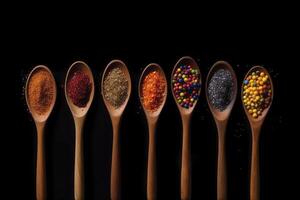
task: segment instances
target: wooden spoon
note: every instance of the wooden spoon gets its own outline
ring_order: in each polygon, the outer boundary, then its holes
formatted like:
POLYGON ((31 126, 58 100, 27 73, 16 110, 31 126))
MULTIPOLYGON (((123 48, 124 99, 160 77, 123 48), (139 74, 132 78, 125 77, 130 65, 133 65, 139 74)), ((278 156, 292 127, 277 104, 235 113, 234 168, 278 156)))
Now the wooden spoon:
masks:
POLYGON ((94 94, 94 81, 92 73, 90 69, 87 64, 81 61, 77 61, 72 64, 68 70, 65 81, 65 96, 69 107, 73 116, 76 130, 75 137, 75 152, 74 175, 74 196, 76 200, 80 200, 84 199, 84 165, 83 160, 84 162, 83 153, 83 127, 86 115, 90 107, 93 100, 94 94), (72 100, 69 96, 67 92, 67 85, 68 81, 72 78, 73 74, 78 71, 81 71, 87 75, 88 75, 91 83, 91 90, 89 99, 85 107, 79 107, 73 104, 72 100))
MULTIPOLYGON (((190 65, 193 69, 197 69, 200 73, 200 70, 196 62, 193 58, 187 56, 179 59, 177 63, 175 65, 172 72, 171 81, 172 93, 175 101, 179 110, 181 116, 183 129, 182 153, 181 170, 181 199, 182 199, 186 200, 191 198, 191 163, 190 140, 190 120, 192 113, 193 110, 197 102, 196 100, 192 107, 188 108, 189 109, 184 108, 177 102, 173 89, 172 78, 174 75, 176 69, 182 65, 190 65)), ((200 90, 199 88, 198 95, 200 95, 201 88, 200 90)), ((200 74, 200 85, 201 83, 201 72, 200 74)))
MULTIPOLYGON (((250 187, 250 200, 259 200, 260 198, 260 186, 259 165, 259 140, 261 127, 268 112, 271 106, 273 99, 273 93, 274 93, 272 80, 271 77, 266 69, 260 66, 254 66, 249 70, 244 79, 245 80, 248 75, 257 70, 265 73, 269 78, 272 92, 271 101, 269 105, 262 113, 258 118, 253 118, 249 113, 246 108, 244 104, 243 105, 246 114, 250 124, 252 133, 252 147, 251 166, 250 187)), ((241 95, 242 100, 243 102, 243 87, 241 95)))
POLYGON ((143 101, 143 97, 141 96, 142 92, 143 82, 146 76, 151 72, 155 71, 161 74, 165 80, 165 83, 168 84, 167 83, 165 75, 162 69, 158 64, 152 63, 148 65, 147 65, 145 69, 143 71, 139 81, 139 97, 144 111, 146 116, 148 125, 149 133, 148 159, 147 176, 147 199, 152 200, 157 199, 157 194, 156 189, 157 185, 156 176, 156 136, 155 131, 158 119, 162 109, 165 103, 167 95, 167 85, 165 88, 163 101, 159 107, 156 111, 151 111, 144 107, 143 101))
POLYGON ((46 199, 47 194, 46 193, 46 176, 44 148, 44 128, 47 120, 50 114, 53 109, 56 99, 57 92, 56 90, 56 86, 54 77, 51 72, 46 66, 41 65, 34 67, 34 68, 30 73, 27 80, 25 88, 25 95, 26 101, 29 111, 30 111, 35 123, 37 131, 37 154, 36 175, 36 197, 38 200, 42 200, 46 199), (31 76, 39 70, 47 70, 53 80, 54 84, 54 95, 53 100, 48 111, 42 115, 39 115, 31 106, 29 102, 28 91, 29 82, 31 78, 31 76))
POLYGON ((208 74, 206 85, 206 96, 209 107, 212 113, 217 127, 218 133, 218 152, 217 175, 217 200, 223 200, 227 199, 227 186, 226 163, 226 156, 225 139, 225 135, 228 120, 237 96, 237 79, 235 73, 232 68, 230 64, 224 61, 218 61, 213 65, 208 74), (209 82, 216 71, 221 69, 228 70, 231 74, 233 81, 233 88, 231 101, 225 110, 221 111, 212 105, 208 95, 208 88, 209 82))
POLYGON ((120 159, 120 133, 119 135, 120 120, 127 104, 131 93, 131 80, 129 72, 125 64, 120 60, 112 60, 106 67, 103 74, 102 79, 102 84, 101 91, 104 102, 106 107, 108 111, 112 122, 113 130, 113 142, 112 153, 111 176, 111 186, 110 190, 111 194, 111 199, 113 200, 120 199, 121 197, 121 182, 120 159), (104 82, 105 78, 112 69, 118 67, 124 72, 124 73, 128 82, 128 91, 126 99, 122 105, 120 107, 116 108, 107 101, 104 95, 104 82))

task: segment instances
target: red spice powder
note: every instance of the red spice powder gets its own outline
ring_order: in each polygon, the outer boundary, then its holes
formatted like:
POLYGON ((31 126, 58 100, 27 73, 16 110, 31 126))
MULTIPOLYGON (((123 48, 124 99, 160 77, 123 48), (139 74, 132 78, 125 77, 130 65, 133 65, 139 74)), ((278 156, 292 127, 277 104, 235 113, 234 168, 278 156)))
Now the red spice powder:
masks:
POLYGON ((165 97, 166 82, 162 74, 156 71, 153 71, 146 75, 142 83, 142 90, 141 92, 142 102, 145 108, 146 109, 152 111, 156 111, 160 106, 162 104, 165 97))
POLYGON ((85 107, 89 99, 91 91, 91 82, 88 75, 86 74, 82 71, 76 71, 69 80, 67 84, 67 91, 68 95, 71 99, 74 105, 78 106, 79 107, 85 107))

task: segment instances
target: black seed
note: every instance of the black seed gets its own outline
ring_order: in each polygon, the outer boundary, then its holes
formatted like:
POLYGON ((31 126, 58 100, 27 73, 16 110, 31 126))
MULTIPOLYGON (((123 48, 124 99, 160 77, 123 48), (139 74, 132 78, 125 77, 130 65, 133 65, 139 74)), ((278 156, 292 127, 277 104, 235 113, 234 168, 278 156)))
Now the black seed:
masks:
POLYGON ((225 110, 226 108, 230 103, 232 99, 233 93, 233 78, 230 72, 230 71, 223 69, 218 69, 213 75, 209 81, 208 90, 208 97, 211 104, 217 109, 221 111, 225 110))

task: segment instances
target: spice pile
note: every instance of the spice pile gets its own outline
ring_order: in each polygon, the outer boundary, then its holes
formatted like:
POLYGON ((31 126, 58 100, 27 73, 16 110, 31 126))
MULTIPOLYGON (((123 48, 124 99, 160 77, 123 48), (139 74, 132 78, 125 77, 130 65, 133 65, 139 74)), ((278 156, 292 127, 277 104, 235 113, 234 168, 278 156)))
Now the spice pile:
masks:
POLYGON ((182 107, 187 109, 193 106, 196 101, 197 101, 199 97, 199 93, 201 85, 200 80, 200 73, 198 69, 194 68, 193 68, 189 65, 182 65, 176 69, 172 78, 172 85, 174 94, 177 101, 182 107))
POLYGON ((246 78, 243 82, 242 92, 243 96, 243 102, 247 110, 252 117, 255 118, 259 117, 266 108, 270 105, 272 93, 270 80, 267 74, 260 70, 256 70, 258 71, 253 72, 246 77, 246 78))
POLYGON ((89 77, 84 71, 80 70, 78 70, 72 74, 67 84, 67 93, 68 95, 71 99, 74 105, 78 106, 79 107, 85 107, 89 100, 92 87, 91 81, 89 77))
POLYGON ((119 67, 115 67, 110 71, 104 79, 103 92, 104 98, 115 108, 119 108, 125 101, 128 95, 128 92, 129 84, 125 74, 124 73, 119 67))
POLYGON ((209 81, 208 88, 208 98, 210 102, 214 107, 220 111, 224 111, 226 108, 230 103, 232 99, 233 93, 233 87, 234 87, 232 74, 227 70, 223 69, 219 69, 214 73, 209 81))
POLYGON ((54 100, 55 84, 55 82, 52 77, 50 73, 45 69, 38 69, 32 74, 28 83, 28 90, 27 97, 30 108, 39 115, 42 115, 48 112, 54 100))
POLYGON ((157 71, 153 71, 148 74, 147 74, 142 82, 141 98, 142 102, 143 105, 146 110, 152 111, 152 112, 157 110, 161 105, 162 104, 165 97, 166 83, 164 76, 159 72, 157 71))

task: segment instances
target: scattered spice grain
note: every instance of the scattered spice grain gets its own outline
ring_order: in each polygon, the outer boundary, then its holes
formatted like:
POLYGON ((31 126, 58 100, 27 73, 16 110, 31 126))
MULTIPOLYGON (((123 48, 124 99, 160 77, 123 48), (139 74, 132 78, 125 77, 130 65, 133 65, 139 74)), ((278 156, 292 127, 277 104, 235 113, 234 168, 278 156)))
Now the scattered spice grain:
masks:
POLYGON ((125 101, 128 95, 129 83, 125 74, 120 67, 116 67, 110 70, 104 79, 103 92, 104 97, 106 101, 107 101, 115 108, 119 108, 125 101))
POLYGON ((142 82, 142 88, 141 92, 142 104, 143 104, 145 109, 150 111, 153 112, 157 110, 161 105, 162 104, 165 97, 166 81, 164 77, 160 72, 156 71, 153 71, 148 74, 147 74, 142 82))

